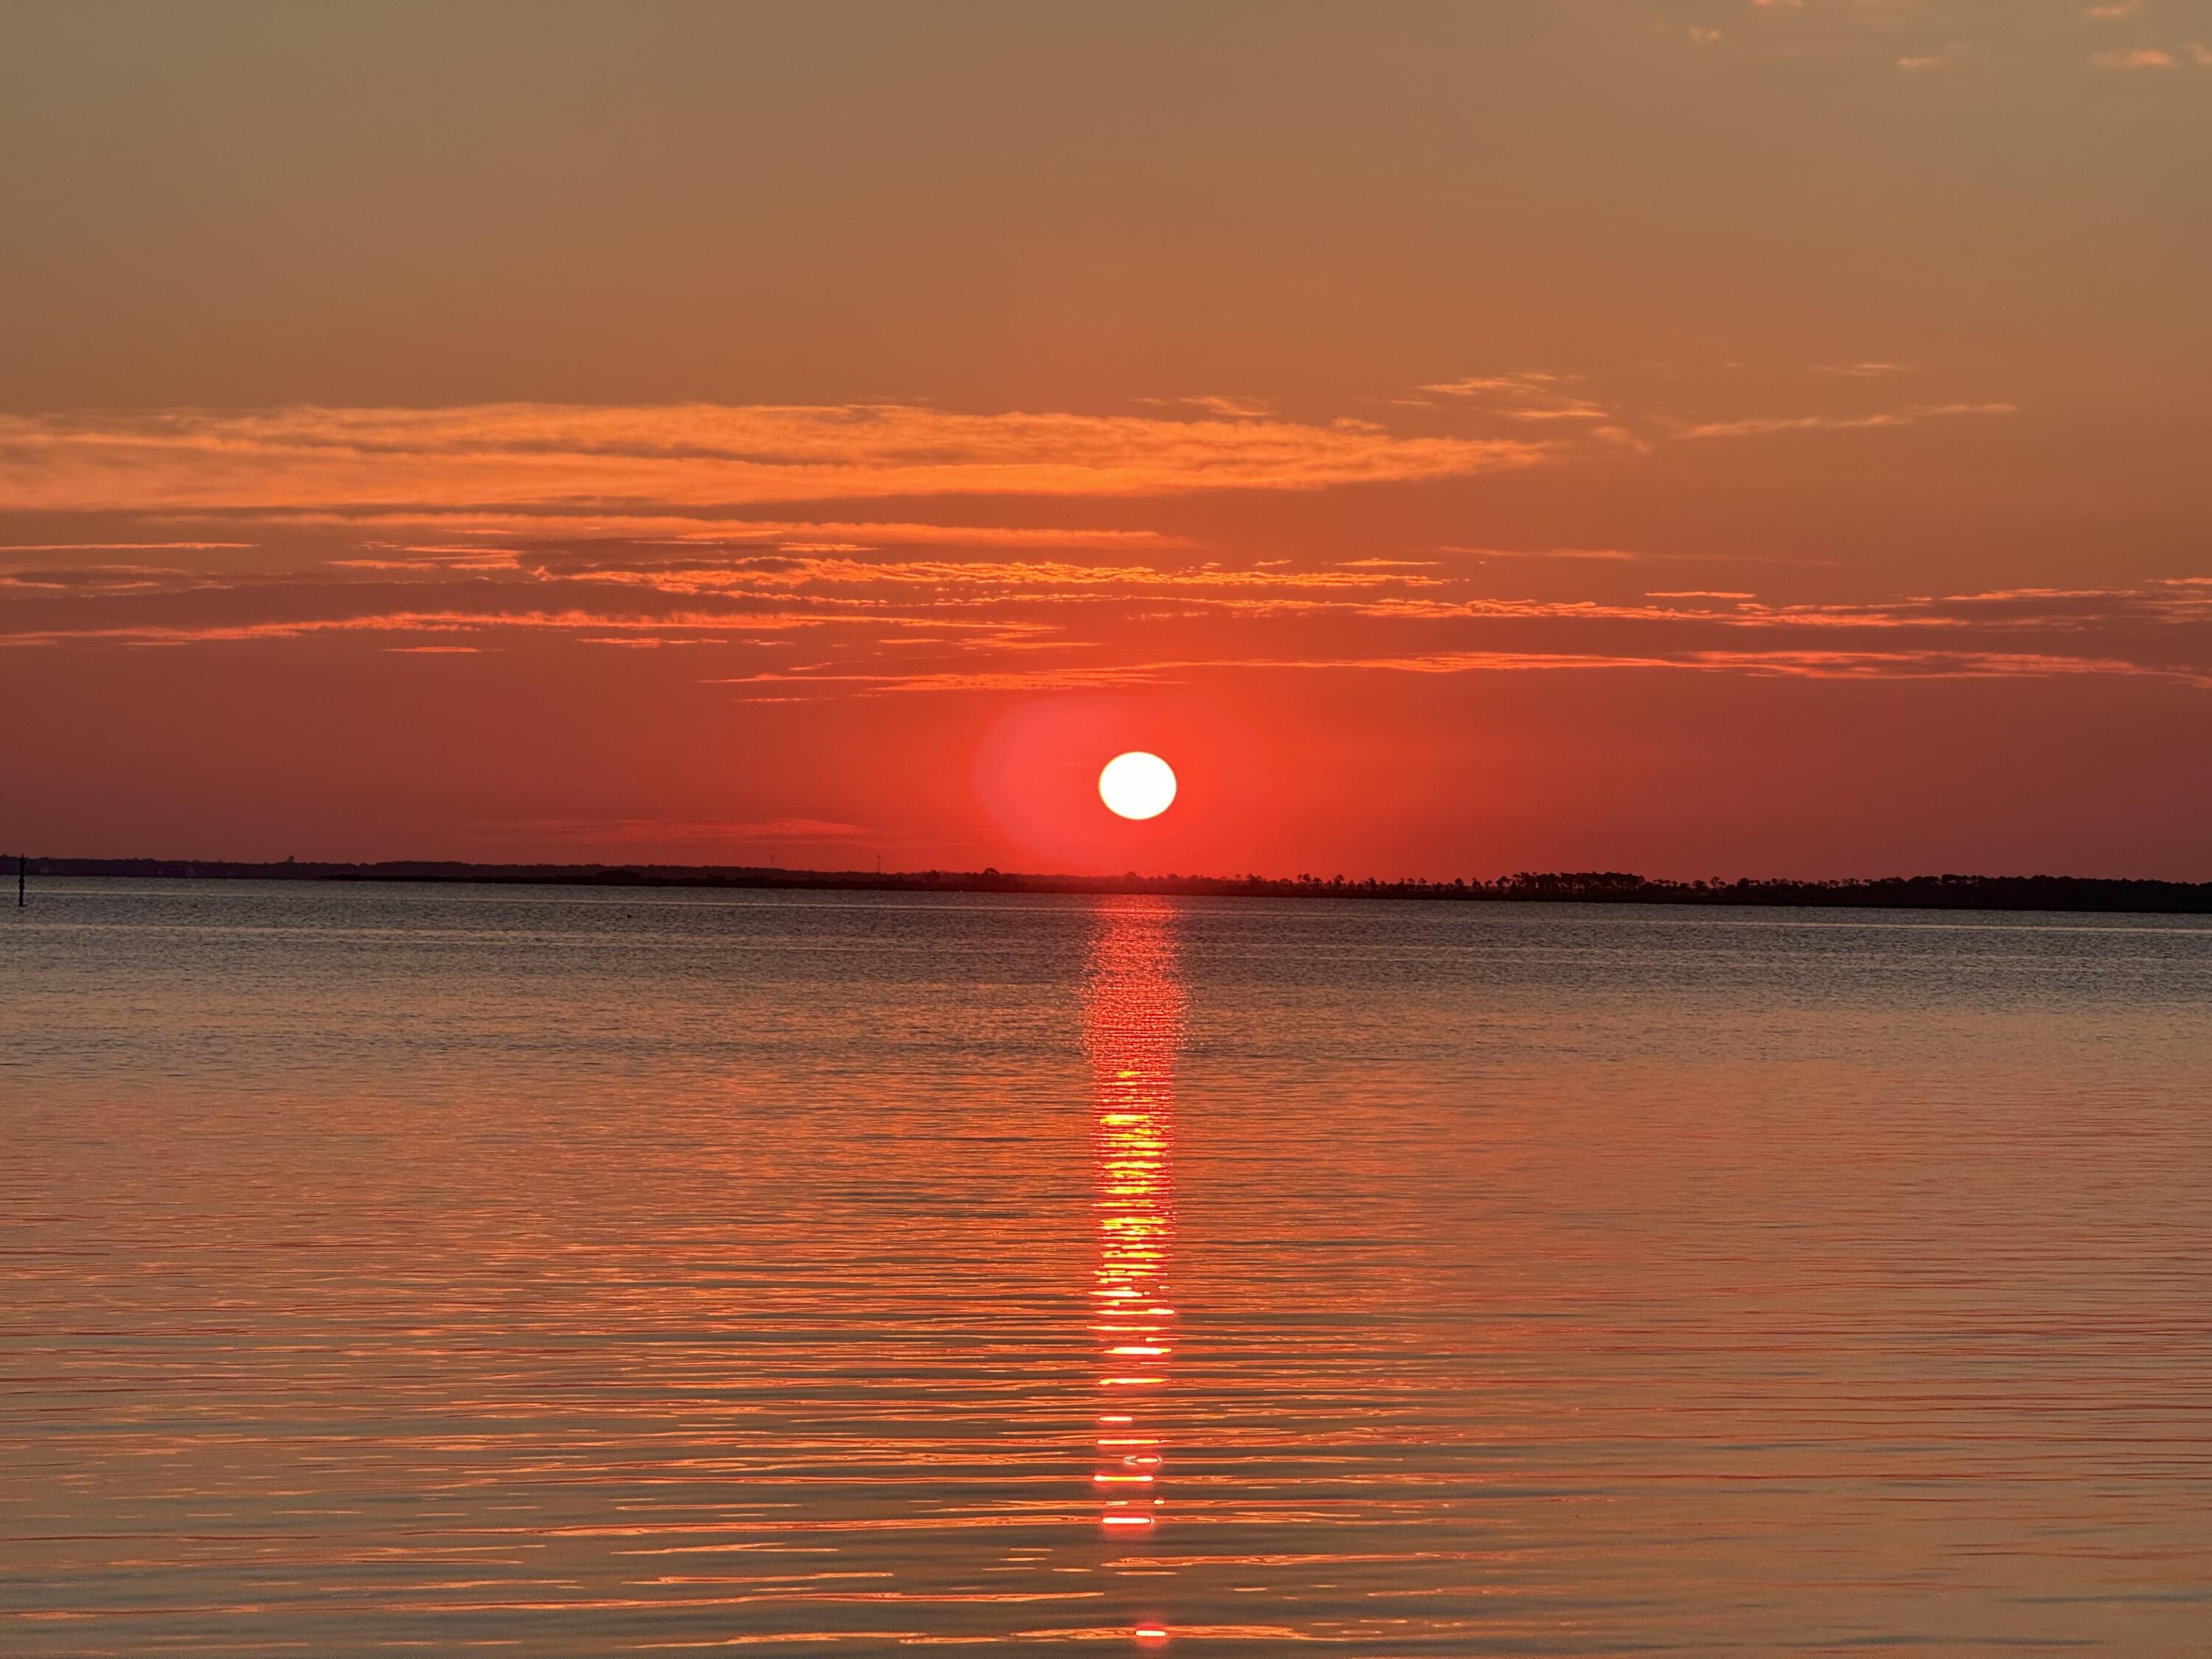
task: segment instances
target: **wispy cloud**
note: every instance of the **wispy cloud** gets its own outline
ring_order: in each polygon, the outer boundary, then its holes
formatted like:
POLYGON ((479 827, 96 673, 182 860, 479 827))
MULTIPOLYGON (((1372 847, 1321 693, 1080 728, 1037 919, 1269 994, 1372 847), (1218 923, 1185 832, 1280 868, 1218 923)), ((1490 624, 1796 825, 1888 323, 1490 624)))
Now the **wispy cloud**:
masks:
POLYGON ((1440 551, 1483 559, 1534 560, 1554 560, 1577 562, 1640 562, 1660 556, 1645 551, 1615 548, 1554 547, 1549 548, 1510 548, 1447 544, 1440 551))
MULTIPOLYGON (((1153 550, 1188 547, 1188 539, 1151 528, 1105 528, 1053 526, 835 520, 795 520, 707 516, 642 505, 602 511, 368 507, 346 510, 249 510, 253 523, 318 527, 434 531, 442 534, 532 542, 618 540, 626 544, 715 546, 800 542, 870 547, 913 544, 967 547, 1048 547, 1066 549, 1153 550)), ((422 548, 422 552, 481 552, 473 549, 422 548)))
POLYGON ((574 558, 538 561, 540 568, 574 580, 635 584, 669 592, 781 592, 817 587, 924 587, 1025 593, 1133 589, 1159 592, 1215 589, 1316 591, 1431 586, 1442 580, 1428 574, 1429 562, 1367 561, 1297 568, 1207 565, 1165 567, 1146 564, 1082 564, 1064 561, 863 559, 842 551, 815 553, 795 549, 785 553, 738 559, 676 562, 634 555, 617 562, 597 563, 574 558))
MULTIPOLYGON (((1333 557, 1279 515, 1231 555, 1191 531, 1225 516, 1218 503, 1153 506, 1151 498, 1459 479, 1619 453, 1613 404, 1569 374, 1530 370, 1431 382, 1397 424, 1426 428, 1510 418, 1542 434, 1498 439, 1411 433, 1364 421, 1300 422, 1217 398, 1189 416, 961 415, 915 406, 594 408, 544 405, 0 417, 0 499, 27 517, 15 569, 0 568, 0 643, 20 649, 343 650, 426 659, 571 651, 764 699, 1089 687, 1282 668, 1444 672, 1601 667, 1826 676, 2111 672, 2196 681, 2212 654, 2212 588, 2021 589, 1865 602, 1784 603, 1705 586, 1624 594, 1632 567, 1663 567, 1695 583, 1730 565, 1832 566, 1825 555, 1610 545, 1437 544, 1385 516, 1343 532, 1333 557), (159 549, 162 562, 121 563, 114 556, 159 549), (786 506, 883 499, 882 508, 786 506), (1502 592, 1525 575, 1544 598, 1502 592), (56 522, 97 526, 70 540, 56 522)), ((1719 439, 1860 430, 2012 413, 2012 404, 1925 401, 1868 411, 1857 385, 1828 386, 1861 408, 1670 421, 1644 413, 1643 453, 1719 439)), ((1819 365, 1821 374, 1874 385, 1908 370, 1874 358, 1819 365)))
POLYGON ((1265 399, 1241 396, 1211 394, 1198 394, 1169 398, 1143 397, 1132 400, 1147 407, 1193 409, 1205 414, 1227 418, 1247 419, 1264 418, 1275 413, 1275 405, 1265 399))
POLYGON ((1451 477, 1542 464, 1556 447, 1535 440, 1396 434, 1372 423, 1346 420, 1321 424, 1252 418, 1172 419, 1051 413, 962 414, 911 405, 601 407, 500 404, 436 410, 296 408, 256 413, 174 411, 132 416, 0 416, 0 491, 18 511, 372 511, 393 508, 721 507, 793 501, 958 495, 1143 496, 1225 490, 1304 490, 1358 483, 1451 477))
POLYGON ((31 568, 0 572, 0 588, 48 592, 94 593, 102 592, 173 592, 211 584, 211 579, 174 568, 134 565, 94 564, 45 568, 31 568))
POLYGON ((1527 422, 1563 422, 1601 423, 1614 419, 1611 409, 1571 389, 1575 378, 1547 371, 1521 371, 1505 374, 1468 377, 1422 386, 1419 390, 1428 397, 1475 404, 1502 418, 1527 422))
MULTIPOLYGON (((1367 555, 1332 562, 1157 565, 1034 559, 867 558, 759 551, 672 558, 664 546, 520 551, 501 568, 420 567, 326 578, 276 574, 162 591, 134 578, 12 592, 0 611, 0 644, 20 648, 307 648, 307 641, 355 640, 364 648, 427 657, 500 649, 621 648, 698 658, 701 680, 757 696, 882 696, 892 691, 996 691, 1149 683, 1167 675, 1298 667, 1437 672, 1554 668, 1668 668, 1831 678, 2115 674, 2201 685, 2212 678, 2212 581, 2184 577, 2106 588, 2025 586, 1856 601, 1769 601, 1744 590, 1657 589, 1622 599, 1501 595, 1477 586, 1498 579, 1478 564, 1367 555), (788 660, 796 642, 811 660, 788 660)), ((1563 549, 1551 554, 1633 564, 1632 550, 1563 549)))
MULTIPOLYGON (((591 630, 635 630, 678 634, 707 630, 728 639, 756 632, 822 625, 825 618, 797 614, 672 611, 653 614, 602 613, 580 608, 556 611, 520 608, 381 609, 362 605, 368 595, 334 595, 321 614, 233 620, 122 619, 82 611, 0 630, 0 647, 82 645, 179 646, 297 640, 329 635, 437 635, 511 631, 578 634, 591 630)), ((884 619, 883 626, 900 625, 893 619, 884 619)))
POLYGON ((896 695, 1061 690, 1181 683, 1219 672, 1341 672, 1451 676, 1478 673, 1681 672, 1769 678, 1851 681, 2038 678, 2097 676, 2158 679, 2212 689, 2212 672, 2185 665, 2143 665, 2124 659, 2001 651, 1698 650, 1644 653, 1473 649, 1375 656, 1243 657, 1168 659, 1095 667, 1041 668, 1015 671, 947 671, 906 674, 775 672, 708 682, 715 685, 775 687, 772 701, 799 701, 815 696, 896 695))
POLYGON ((1676 435, 1687 441, 1764 435, 1795 432, 1864 430, 1911 426, 1929 420, 1965 416, 2006 416, 2018 412, 2017 406, 2008 402, 1912 405, 1906 409, 1857 415, 1808 415, 1788 416, 1759 416, 1702 422, 1681 428, 1676 435))
POLYGON ((2182 67, 2201 70, 2212 68, 2212 46, 2194 39, 2170 46, 2151 46, 2093 52, 2090 60, 2097 68, 2115 70, 2161 70, 2182 67))
POLYGON ((57 543, 0 544, 0 555, 30 553, 64 553, 126 551, 244 550, 252 549, 255 544, 233 541, 177 540, 139 541, 76 541, 57 543))

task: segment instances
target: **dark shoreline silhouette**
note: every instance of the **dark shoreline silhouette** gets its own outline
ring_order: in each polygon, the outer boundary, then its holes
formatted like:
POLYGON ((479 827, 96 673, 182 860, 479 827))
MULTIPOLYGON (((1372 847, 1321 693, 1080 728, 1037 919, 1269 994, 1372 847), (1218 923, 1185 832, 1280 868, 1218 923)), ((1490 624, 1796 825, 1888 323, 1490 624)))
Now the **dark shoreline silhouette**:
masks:
POLYGON ((1520 873, 1486 882, 1243 877, 1089 877, 973 872, 830 872, 755 866, 575 864, 507 865, 411 860, 368 863, 33 857, 27 862, 33 877, 64 877, 552 884, 584 886, 922 892, 1121 894, 1462 902, 1528 902, 2196 914, 2212 913, 2212 883, 2064 877, 1947 875, 1808 881, 1751 879, 1684 883, 1616 872, 1520 873))

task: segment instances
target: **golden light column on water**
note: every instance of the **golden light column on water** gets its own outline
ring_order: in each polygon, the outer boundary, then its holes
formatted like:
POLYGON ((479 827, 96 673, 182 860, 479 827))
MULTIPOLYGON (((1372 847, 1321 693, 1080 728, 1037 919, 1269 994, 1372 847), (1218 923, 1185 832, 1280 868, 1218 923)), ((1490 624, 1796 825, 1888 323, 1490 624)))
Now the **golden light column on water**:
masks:
MULTIPOLYGON (((1097 1240, 1091 1324, 1099 1352, 1094 1489, 1101 1526, 1108 1534, 1147 1537, 1163 1517, 1164 1449, 1158 1410, 1159 1392, 1169 1382, 1176 1315, 1166 1285, 1174 1239, 1172 1168, 1174 1064, 1182 1037, 1184 996, 1176 965, 1176 908, 1170 902, 1139 899, 1113 900, 1101 908, 1085 987, 1083 1034, 1093 1074, 1095 1190, 1097 1240)), ((1135 1630, 1140 1642, 1165 1639, 1165 1627, 1146 1623, 1135 1630)))

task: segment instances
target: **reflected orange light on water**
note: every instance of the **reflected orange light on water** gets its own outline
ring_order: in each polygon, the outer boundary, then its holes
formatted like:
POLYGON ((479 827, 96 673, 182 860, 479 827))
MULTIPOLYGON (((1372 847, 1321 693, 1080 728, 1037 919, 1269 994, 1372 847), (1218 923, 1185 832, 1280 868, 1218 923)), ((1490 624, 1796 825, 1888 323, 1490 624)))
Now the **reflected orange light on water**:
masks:
POLYGON ((2212 931, 2201 918, 1932 917, 1459 906, 609 891, 381 884, 81 882, 0 926, 0 1652, 10 1659, 503 1652, 539 1659, 707 1653, 879 1659, 919 1649, 1116 1659, 1400 1659, 1490 1654, 1749 1656, 1882 1644, 1897 1652, 2206 1656, 2212 1581, 2212 931))
MULTIPOLYGON (((1100 1502, 1099 1522, 1109 1533, 1148 1536, 1163 1516, 1163 1440, 1158 1424, 1158 1392, 1168 1384, 1175 1312, 1165 1285, 1174 1240, 1172 1168, 1174 1062, 1182 1041, 1184 996, 1176 968, 1172 904, 1122 899, 1100 909, 1085 987, 1083 1034, 1093 1073, 1096 1109, 1094 1150, 1097 1252, 1091 1295, 1100 1363, 1093 1488, 1100 1502)), ((1133 1632, 1147 1647, 1167 1640, 1165 1626, 1146 1622, 1133 1632)))

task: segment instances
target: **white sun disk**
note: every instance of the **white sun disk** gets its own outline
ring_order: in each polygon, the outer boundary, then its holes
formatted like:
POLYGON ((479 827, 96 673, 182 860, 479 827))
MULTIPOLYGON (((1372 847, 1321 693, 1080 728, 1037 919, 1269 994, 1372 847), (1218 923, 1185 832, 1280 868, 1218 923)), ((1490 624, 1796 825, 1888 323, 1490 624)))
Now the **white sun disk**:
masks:
POLYGON ((1145 751, 1131 751, 1117 756, 1105 766, 1099 775, 1098 787, 1101 798, 1109 810, 1124 819, 1144 820, 1158 817, 1175 800, 1178 784, 1172 769, 1158 757, 1145 751))

